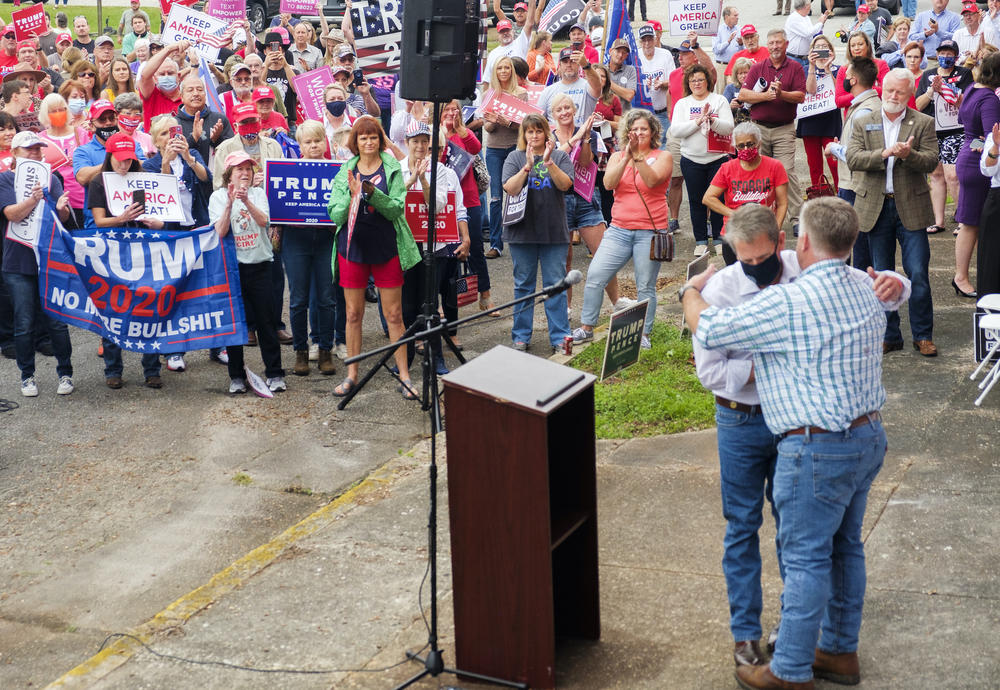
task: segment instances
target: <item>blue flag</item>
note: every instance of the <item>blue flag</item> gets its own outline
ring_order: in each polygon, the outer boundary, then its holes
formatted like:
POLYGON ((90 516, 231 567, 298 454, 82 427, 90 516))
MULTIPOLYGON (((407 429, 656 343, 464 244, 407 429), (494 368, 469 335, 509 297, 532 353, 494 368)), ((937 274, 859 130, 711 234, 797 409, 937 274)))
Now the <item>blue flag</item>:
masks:
POLYGON ((610 0, 603 53, 605 65, 610 62, 610 47, 615 40, 622 38, 628 42, 630 54, 625 63, 635 66, 637 74, 637 88, 631 103, 633 107, 652 109, 652 102, 644 87, 638 48, 634 36, 626 7, 625 0, 610 0))
POLYGON ((225 115, 225 107, 218 93, 214 76, 209 68, 208 63, 204 57, 200 57, 198 73, 204 84, 206 89, 206 102, 211 110, 221 115, 225 115))
POLYGON ((36 250, 39 268, 39 290, 44 312, 50 317, 96 333, 129 350, 141 352, 173 352, 241 344, 246 341, 247 331, 234 242, 230 233, 221 242, 213 226, 174 232, 136 227, 100 228, 69 233, 56 218, 53 201, 47 200, 36 250))

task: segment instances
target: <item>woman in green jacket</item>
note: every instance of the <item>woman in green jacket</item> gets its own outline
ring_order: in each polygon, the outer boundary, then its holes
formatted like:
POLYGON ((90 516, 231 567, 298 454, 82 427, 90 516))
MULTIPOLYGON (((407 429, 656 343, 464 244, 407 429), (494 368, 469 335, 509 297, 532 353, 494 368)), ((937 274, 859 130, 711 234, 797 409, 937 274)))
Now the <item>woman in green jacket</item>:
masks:
MULTIPOLYGON (((420 253, 404 217, 405 185, 400 164, 387 150, 389 141, 378 120, 370 116, 361 116, 353 125, 346 145, 355 156, 344 164, 335 178, 327 213, 337 226, 335 244, 337 249, 334 270, 344 291, 346 306, 346 341, 349 358, 361 352, 361 332, 365 303, 364 293, 371 275, 380 291, 382 307, 391 340, 398 340, 404 332, 401 303, 403 272, 420 261, 420 253), (357 202, 356 214, 350 213, 354 198, 357 202)), ((394 352, 401 382, 399 389, 405 399, 415 399, 417 395, 410 382, 405 347, 394 352)), ((358 363, 348 365, 347 377, 334 391, 334 395, 345 396, 354 388, 358 379, 358 363)))

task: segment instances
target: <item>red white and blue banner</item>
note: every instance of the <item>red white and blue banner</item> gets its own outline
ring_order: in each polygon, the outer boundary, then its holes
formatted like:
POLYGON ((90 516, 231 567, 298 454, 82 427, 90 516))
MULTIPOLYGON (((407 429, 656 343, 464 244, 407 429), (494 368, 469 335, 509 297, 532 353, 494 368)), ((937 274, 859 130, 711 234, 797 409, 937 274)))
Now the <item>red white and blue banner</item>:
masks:
POLYGON ((539 30, 547 32, 554 36, 560 29, 578 22, 586 7, 586 0, 550 0, 537 23, 539 30))
POLYGON ((264 167, 270 219, 271 224, 300 224, 335 225, 330 219, 327 210, 334 179, 341 168, 341 163, 327 160, 277 159, 266 159, 264 167))
POLYGON ((402 39, 403 0, 355 0, 350 11, 352 28, 358 59, 358 64, 367 78, 389 75, 398 72, 400 65, 400 47, 402 39))
POLYGON ((213 226, 174 232, 135 227, 118 227, 68 233, 55 215, 51 199, 46 204, 36 250, 39 267, 39 292, 45 314, 68 324, 94 332, 128 350, 142 352, 173 352, 241 344, 246 341, 247 331, 234 242, 229 234, 221 242, 213 226))
POLYGON ((617 39, 624 38, 629 46, 630 54, 625 63, 635 66, 637 73, 637 87, 632 102, 633 107, 652 109, 651 97, 646 93, 642 76, 639 55, 639 50, 634 36, 626 7, 625 0, 610 0, 607 13, 604 47, 602 52, 604 63, 608 64, 610 60, 610 46, 617 39))

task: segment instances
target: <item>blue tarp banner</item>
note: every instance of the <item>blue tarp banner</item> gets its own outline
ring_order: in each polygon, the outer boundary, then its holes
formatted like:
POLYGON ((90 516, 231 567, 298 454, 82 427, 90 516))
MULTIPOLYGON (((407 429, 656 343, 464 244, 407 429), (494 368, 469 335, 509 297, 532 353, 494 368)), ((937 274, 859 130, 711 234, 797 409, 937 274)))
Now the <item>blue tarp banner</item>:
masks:
POLYGON ((265 188, 267 192, 270 222, 274 224, 307 224, 334 225, 327 213, 327 207, 335 176, 340 171, 341 163, 327 160, 269 159, 265 161, 265 188))
POLYGON ((136 227, 101 228, 71 233, 64 229, 54 213, 54 203, 47 201, 36 251, 39 264, 39 292, 46 315, 98 334, 126 349, 141 352, 173 352, 246 343, 247 333, 235 248, 231 234, 220 241, 213 226, 174 232, 136 227))

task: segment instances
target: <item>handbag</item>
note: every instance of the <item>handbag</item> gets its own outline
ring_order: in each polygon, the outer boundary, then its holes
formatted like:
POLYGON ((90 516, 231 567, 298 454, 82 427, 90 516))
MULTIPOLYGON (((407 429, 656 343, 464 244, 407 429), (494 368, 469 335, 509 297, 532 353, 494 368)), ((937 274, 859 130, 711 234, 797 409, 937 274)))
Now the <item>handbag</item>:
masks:
MULTIPOLYGON (((641 193, 636 190, 648 214, 653 234, 651 238, 649 258, 654 261, 669 262, 673 260, 674 256, 674 237, 672 232, 657 229, 651 213, 646 202, 641 193)), ((633 187, 636 181, 637 173, 633 165, 633 187)))
POLYGON ((473 159, 472 168, 477 187, 479 193, 482 194, 490 189, 491 178, 487 167, 482 157, 477 154, 473 159))
POLYGON ((837 192, 827 179, 827 178, 824 174, 818 184, 809 186, 806 191, 806 196, 807 200, 821 197, 836 196, 837 192))
POLYGON ((459 272, 459 275, 452 279, 451 282, 457 307, 465 306, 478 300, 478 275, 474 272, 469 271, 468 262, 462 262, 459 272))

